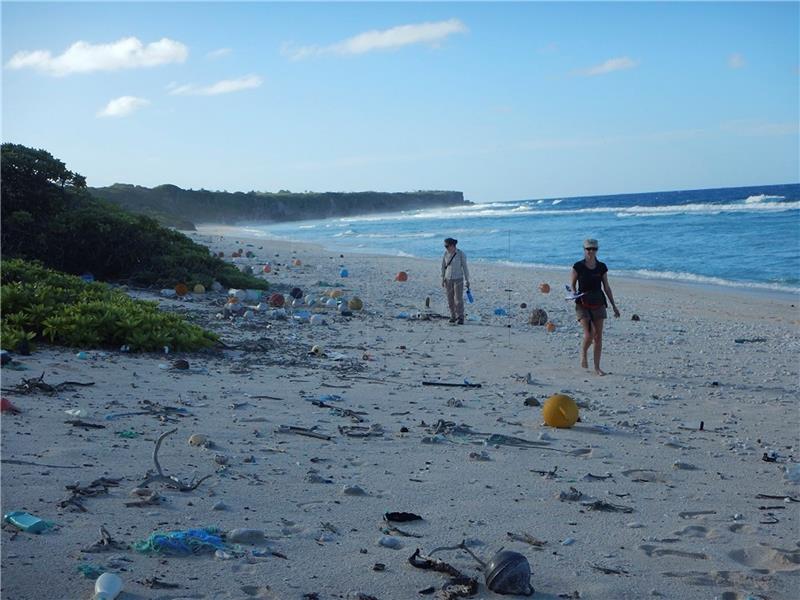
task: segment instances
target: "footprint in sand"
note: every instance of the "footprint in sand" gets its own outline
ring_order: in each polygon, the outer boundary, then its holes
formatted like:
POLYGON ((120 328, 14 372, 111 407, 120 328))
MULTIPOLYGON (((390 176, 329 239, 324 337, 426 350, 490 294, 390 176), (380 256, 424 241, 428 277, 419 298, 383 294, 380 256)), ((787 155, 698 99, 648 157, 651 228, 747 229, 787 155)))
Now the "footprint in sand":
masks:
POLYGON ((761 544, 755 547, 734 550, 728 553, 729 557, 736 562, 750 568, 770 572, 779 572, 796 571, 800 570, 800 548, 788 550, 776 548, 761 544))
MULTIPOLYGON (((695 571, 687 571, 685 572, 662 572, 663 577, 668 577, 685 579, 687 584, 699 586, 710 586, 736 588, 747 588, 765 590, 769 588, 769 577, 757 576, 745 573, 732 571, 711 571, 707 572, 695 571)), ((740 596, 736 595, 730 596, 729 594, 726 598, 739 600, 740 596)), ((748 596, 742 596, 741 598, 745 598, 748 596)), ((734 592, 725 592, 731 594, 734 592)))
POLYGON ((729 526, 728 528, 731 532, 736 533, 747 534, 751 534, 756 533, 757 529, 751 525, 744 523, 736 523, 729 526))
POLYGON ((704 538, 709 537, 709 530, 705 527, 697 525, 690 525, 680 530, 673 532, 673 535, 684 537, 695 538, 704 538))

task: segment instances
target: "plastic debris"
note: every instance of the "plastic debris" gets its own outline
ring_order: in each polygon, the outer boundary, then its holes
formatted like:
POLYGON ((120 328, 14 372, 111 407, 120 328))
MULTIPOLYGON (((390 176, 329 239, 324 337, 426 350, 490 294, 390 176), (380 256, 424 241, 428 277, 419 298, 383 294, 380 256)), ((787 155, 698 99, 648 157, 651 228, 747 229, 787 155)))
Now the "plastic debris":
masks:
POLYGON ((134 549, 139 552, 145 554, 172 555, 184 555, 210 553, 220 550, 224 551, 229 549, 227 545, 218 534, 218 530, 214 528, 178 530, 164 533, 154 532, 146 539, 133 544, 134 549))
POLYGON ((40 533, 52 527, 53 523, 39 518, 29 513, 22 511, 14 511, 4 514, 3 521, 12 525, 24 531, 32 533, 40 533))
POLYGON ((95 583, 95 589, 94 600, 113 600, 118 597, 124 586, 123 580, 115 573, 105 572, 98 577, 95 583))
POLYGON ((86 579, 96 580, 106 572, 102 567, 88 563, 78 565, 77 569, 86 579))
POLYGON ((4 413, 18 414, 22 411, 11 402, 11 401, 4 397, 2 397, 1 401, 2 405, 1 406, 1 411, 4 413))

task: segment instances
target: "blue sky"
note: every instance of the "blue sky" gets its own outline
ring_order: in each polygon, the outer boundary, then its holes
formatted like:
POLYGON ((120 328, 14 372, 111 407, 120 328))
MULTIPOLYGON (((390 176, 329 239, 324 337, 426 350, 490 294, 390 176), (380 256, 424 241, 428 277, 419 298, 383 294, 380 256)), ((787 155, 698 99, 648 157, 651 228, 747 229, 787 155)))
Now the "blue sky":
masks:
POLYGON ((186 188, 237 191, 323 191, 461 189, 469 200, 484 201, 799 182, 800 5, 796 2, 672 3, 157 3, 2 3, 2 140, 45 148, 97 186, 120 182, 151 186, 169 182, 186 188))

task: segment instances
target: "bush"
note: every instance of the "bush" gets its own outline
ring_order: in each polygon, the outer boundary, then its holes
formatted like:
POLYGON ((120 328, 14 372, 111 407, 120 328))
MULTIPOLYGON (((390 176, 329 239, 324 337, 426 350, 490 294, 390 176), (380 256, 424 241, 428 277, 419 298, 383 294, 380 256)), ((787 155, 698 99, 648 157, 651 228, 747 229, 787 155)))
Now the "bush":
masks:
POLYGON ((75 274, 91 272, 100 280, 128 280, 140 284, 172 287, 180 282, 193 286, 199 282, 208 288, 215 279, 227 287, 269 289, 266 281, 242 273, 235 267, 210 254, 208 249, 180 233, 163 227, 153 218, 142 215, 134 215, 105 201, 94 199, 87 193, 83 176, 67 170, 65 165, 44 150, 35 150, 14 144, 2 144, 2 181, 0 206, 2 210, 2 248, 5 256, 40 261, 49 267, 75 274))
POLYGON ((212 346, 218 340, 215 335, 183 320, 180 316, 159 311, 157 303, 135 300, 103 283, 86 283, 81 278, 50 270, 39 263, 13 259, 2 261, 2 284, 0 288, 0 308, 2 315, 0 343, 4 349, 13 350, 34 340, 43 340, 63 345, 84 348, 102 347, 117 348, 125 344, 135 351, 159 351, 165 346, 176 351, 190 351, 212 346))

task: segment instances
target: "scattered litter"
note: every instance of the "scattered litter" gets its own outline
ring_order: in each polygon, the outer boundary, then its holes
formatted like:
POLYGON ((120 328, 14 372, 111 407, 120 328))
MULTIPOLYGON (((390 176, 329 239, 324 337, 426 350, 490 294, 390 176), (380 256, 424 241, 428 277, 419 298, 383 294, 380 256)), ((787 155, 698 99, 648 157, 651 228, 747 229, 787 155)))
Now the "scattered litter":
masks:
POLYGON ((39 518, 29 513, 22 511, 13 511, 4 515, 3 521, 13 525, 19 529, 26 532, 38 534, 52 527, 53 523, 39 518))
POLYGON ((602 500, 597 500, 592 502, 582 502, 581 505, 592 511, 614 512, 629 513, 634 512, 634 509, 630 507, 609 503, 602 500))
POLYGON ((2 397, 0 401, 1 403, 1 412, 6 413, 16 414, 20 414, 21 410, 12 403, 11 401, 4 397, 2 397))
POLYGON ((475 384, 466 382, 464 383, 449 383, 443 382, 423 381, 421 385, 426 386, 452 387, 476 388, 480 388, 483 386, 480 384, 475 384))
POLYGON ((214 528, 205 528, 201 529, 194 529, 170 531, 165 533, 154 532, 146 539, 133 544, 134 549, 143 554, 172 555, 184 555, 210 553, 220 550, 226 551, 228 547, 218 534, 218 530, 214 528))
POLYGON ((406 512, 388 512, 383 514, 383 518, 388 522, 408 522, 422 520, 424 519, 421 516, 414 513, 406 512))
POLYGON ((331 436, 314 431, 315 428, 308 428, 295 426, 282 425, 275 431, 279 433, 290 433, 313 438, 325 440, 332 440, 331 436))
POLYGON ((95 584, 94 600, 113 600, 118 597, 124 586, 123 580, 116 573, 105 572, 98 577, 95 584))
POLYGON ((97 580, 105 571, 102 567, 88 563, 84 563, 77 567, 77 571, 81 573, 85 578, 93 580, 97 580))
POLYGON ((393 549, 402 549, 403 545, 402 541, 396 537, 384 535, 379 539, 378 544, 381 546, 393 549))
POLYGON ((762 343, 767 341, 767 338, 759 337, 754 338, 737 338, 733 341, 738 344, 749 343, 762 343))

